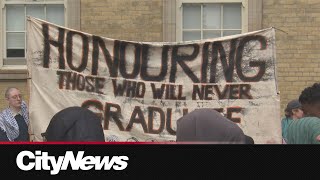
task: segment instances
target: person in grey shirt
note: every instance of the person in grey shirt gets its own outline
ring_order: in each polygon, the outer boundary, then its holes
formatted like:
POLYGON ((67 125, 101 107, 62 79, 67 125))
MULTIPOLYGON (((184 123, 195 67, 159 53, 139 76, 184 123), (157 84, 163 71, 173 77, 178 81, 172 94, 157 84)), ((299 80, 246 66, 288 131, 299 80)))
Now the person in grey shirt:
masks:
POLYGON ((213 109, 207 108, 202 109, 197 109, 183 116, 177 120, 176 142, 201 143, 229 144, 252 144, 254 143, 253 139, 248 142, 248 139, 241 128, 235 123, 223 116, 217 111, 213 109))

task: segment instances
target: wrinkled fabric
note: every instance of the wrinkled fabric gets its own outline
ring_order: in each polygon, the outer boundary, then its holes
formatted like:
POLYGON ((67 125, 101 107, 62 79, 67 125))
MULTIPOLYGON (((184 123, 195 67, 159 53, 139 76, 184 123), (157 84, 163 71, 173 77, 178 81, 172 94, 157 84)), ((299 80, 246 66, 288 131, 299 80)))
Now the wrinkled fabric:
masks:
POLYGON ((202 142, 207 143, 228 144, 245 144, 246 140, 245 135, 240 127, 236 124, 223 116, 218 112, 212 109, 197 109, 185 115, 177 120, 177 125, 176 142, 202 142))
POLYGON ((60 111, 53 116, 50 122, 44 135, 47 141, 98 141, 100 142, 105 140, 103 129, 101 123, 101 119, 94 113, 90 110, 86 108, 78 107, 69 107, 60 111))
POLYGON ((320 134, 320 118, 316 117, 304 117, 297 120, 292 121, 292 123, 288 126, 287 133, 287 144, 320 144, 320 141, 317 140, 317 138, 320 134))

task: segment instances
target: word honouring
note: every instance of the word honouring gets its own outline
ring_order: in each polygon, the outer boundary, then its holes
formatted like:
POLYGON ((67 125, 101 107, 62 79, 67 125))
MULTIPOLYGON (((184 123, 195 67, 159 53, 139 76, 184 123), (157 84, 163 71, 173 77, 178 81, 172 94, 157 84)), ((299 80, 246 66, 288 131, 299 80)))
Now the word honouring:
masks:
POLYGON ((127 79, 140 79, 146 81, 150 81, 161 82, 167 79, 171 83, 176 83, 177 75, 180 70, 194 83, 217 83, 218 70, 222 69, 226 82, 235 82, 235 74, 243 82, 256 82, 260 81, 269 67, 265 61, 250 59, 248 68, 243 66, 245 60, 242 58, 247 55, 246 51, 252 43, 257 43, 257 50, 264 52, 267 48, 267 40, 264 36, 258 35, 253 35, 225 42, 218 41, 206 42, 202 44, 195 43, 189 44, 164 45, 156 48, 160 57, 153 55, 152 50, 154 46, 147 44, 115 40, 106 40, 101 37, 87 34, 76 31, 67 31, 62 28, 50 29, 54 27, 42 23, 43 47, 43 68, 50 68, 51 53, 57 51, 58 67, 61 71, 69 68, 74 71, 81 73, 87 69, 91 71, 91 75, 96 76, 100 73, 109 72, 109 76, 114 78, 121 77, 127 79), (200 74, 194 71, 194 68, 188 64, 196 61, 200 62, 200 74), (80 51, 74 52, 73 46, 79 43, 83 46, 80 51), (249 69, 258 69, 254 75, 246 74, 249 69), (156 68, 152 67, 153 61, 162 63, 156 68), (129 58, 125 55, 132 52, 134 54, 129 58), (74 54, 81 54, 80 57, 74 57, 74 54), (58 34, 52 34, 58 30, 58 34), (75 43, 76 39, 80 41, 75 43), (80 64, 75 63, 80 61, 80 64), (218 65, 221 64, 221 69, 218 65))
POLYGON ((111 170, 109 169, 118 170, 124 170, 128 165, 128 160, 129 160, 128 156, 84 156, 84 151, 79 151, 75 157, 73 151, 66 151, 65 155, 56 157, 48 155, 48 152, 43 152, 36 149, 35 153, 28 151, 22 151, 17 155, 16 159, 16 163, 19 168, 24 171, 29 171, 33 169, 36 170, 49 170, 51 175, 56 175, 62 170, 66 170, 70 164, 72 170, 88 170, 92 169, 97 170, 111 170), (25 161, 23 161, 27 159, 28 162, 25 161))

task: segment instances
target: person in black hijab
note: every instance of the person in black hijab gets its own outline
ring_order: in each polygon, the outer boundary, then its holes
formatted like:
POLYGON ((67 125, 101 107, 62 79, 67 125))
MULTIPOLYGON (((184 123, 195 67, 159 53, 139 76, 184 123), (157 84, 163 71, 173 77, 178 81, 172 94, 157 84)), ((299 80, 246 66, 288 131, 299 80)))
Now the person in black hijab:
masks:
POLYGON ((86 108, 74 106, 75 107, 69 107, 62 110, 55 114, 52 118, 47 128, 45 133, 43 135, 47 141, 88 141, 105 142, 104 132, 101 124, 101 120, 95 113, 90 110, 86 108))
POLYGON ((245 140, 246 144, 255 144, 255 143, 252 137, 251 137, 247 135, 245 135, 245 140))
POLYGON ((248 139, 240 127, 235 123, 223 116, 217 111, 209 108, 205 108, 203 109, 197 109, 185 115, 177 120, 177 124, 176 139, 177 142, 191 142, 189 143, 198 142, 208 143, 225 144, 251 144, 253 139, 248 142, 248 139))

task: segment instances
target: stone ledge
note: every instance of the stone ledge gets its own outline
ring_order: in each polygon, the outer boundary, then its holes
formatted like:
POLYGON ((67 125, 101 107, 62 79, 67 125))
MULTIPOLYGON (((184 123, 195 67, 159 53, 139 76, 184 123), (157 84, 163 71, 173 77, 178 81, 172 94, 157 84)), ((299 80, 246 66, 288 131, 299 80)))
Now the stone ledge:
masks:
POLYGON ((22 80, 27 79, 28 75, 28 71, 25 69, 0 69, 0 80, 22 80))

